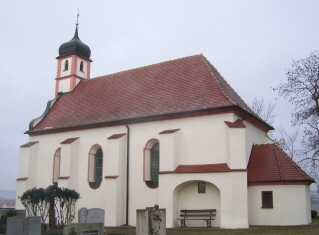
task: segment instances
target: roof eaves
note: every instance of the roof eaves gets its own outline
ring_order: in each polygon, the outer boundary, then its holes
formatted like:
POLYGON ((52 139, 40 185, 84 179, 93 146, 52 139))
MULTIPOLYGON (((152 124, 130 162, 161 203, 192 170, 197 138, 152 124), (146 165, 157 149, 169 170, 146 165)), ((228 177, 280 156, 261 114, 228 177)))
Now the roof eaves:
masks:
POLYGON ((44 130, 35 131, 29 130, 24 133, 29 135, 36 134, 46 134, 52 132, 59 131, 63 132, 64 131, 70 131, 76 129, 96 128, 98 127, 105 126, 118 125, 122 125, 126 123, 134 123, 145 122, 154 120, 178 117, 182 117, 185 116, 198 114, 201 115, 205 115, 205 113, 214 111, 231 109, 234 108, 238 108, 242 109, 239 106, 236 105, 232 106, 226 106, 214 108, 198 110, 189 111, 177 113, 173 113, 160 115, 151 116, 126 119, 110 121, 98 123, 94 123, 82 125, 72 126, 57 128, 52 129, 48 128, 44 130))
POLYGON ((63 94, 64 93, 59 93, 55 98, 48 101, 47 104, 46 108, 42 115, 41 116, 34 119, 30 122, 29 127, 29 131, 30 131, 36 127, 44 118, 49 112, 52 107, 55 103, 63 94))

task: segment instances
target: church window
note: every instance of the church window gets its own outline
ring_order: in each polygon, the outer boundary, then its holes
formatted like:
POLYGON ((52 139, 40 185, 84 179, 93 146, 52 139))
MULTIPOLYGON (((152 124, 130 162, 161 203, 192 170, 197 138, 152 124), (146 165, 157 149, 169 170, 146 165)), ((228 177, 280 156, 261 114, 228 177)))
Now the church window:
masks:
POLYGON ((153 139, 147 143, 147 144, 145 148, 144 155, 144 167, 145 165, 144 172, 144 179, 147 186, 151 188, 157 188, 159 185, 159 171, 160 159, 159 144, 157 140, 153 139))
POLYGON ((64 70, 68 70, 69 66, 69 64, 68 60, 65 60, 64 65, 64 70))
POLYGON ((81 61, 80 64, 80 71, 83 72, 84 72, 84 69, 83 71, 84 67, 83 61, 81 61))
POLYGON ((102 181, 103 169, 103 153, 101 148, 99 147, 101 146, 95 145, 91 150, 89 158, 89 184, 92 189, 95 189, 99 187, 102 181))
POLYGON ((60 170, 61 154, 61 148, 60 148, 56 150, 54 157, 53 174, 53 183, 58 183, 58 178, 60 174, 60 170))
POLYGON ((273 192, 271 191, 262 191, 262 208, 273 208, 273 192))

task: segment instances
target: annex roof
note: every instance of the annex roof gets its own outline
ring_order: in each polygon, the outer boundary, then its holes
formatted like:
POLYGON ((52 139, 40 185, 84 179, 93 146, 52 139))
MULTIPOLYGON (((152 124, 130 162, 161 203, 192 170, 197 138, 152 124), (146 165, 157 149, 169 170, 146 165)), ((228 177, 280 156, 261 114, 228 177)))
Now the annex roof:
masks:
POLYGON ((292 182, 303 181, 314 182, 314 179, 309 176, 278 146, 275 144, 264 144, 260 145, 254 145, 252 148, 251 154, 248 166, 248 183, 250 184, 254 183, 287 182, 292 182))
POLYGON ((173 173, 214 173, 223 172, 242 171, 248 171, 245 169, 230 169, 228 165, 225 163, 219 163, 215 164, 209 164, 189 165, 178 165, 174 171, 164 171, 158 172, 162 174, 173 173))
POLYGON ((238 107, 248 112, 270 129, 273 128, 264 122, 256 115, 252 111, 241 98, 229 85, 219 73, 202 54, 156 64, 103 76, 80 82, 72 92, 66 93, 60 96, 39 124, 33 127, 27 133, 41 132, 107 123, 117 122, 126 120, 139 119, 167 115, 174 115, 182 113, 199 111, 231 107, 238 107))

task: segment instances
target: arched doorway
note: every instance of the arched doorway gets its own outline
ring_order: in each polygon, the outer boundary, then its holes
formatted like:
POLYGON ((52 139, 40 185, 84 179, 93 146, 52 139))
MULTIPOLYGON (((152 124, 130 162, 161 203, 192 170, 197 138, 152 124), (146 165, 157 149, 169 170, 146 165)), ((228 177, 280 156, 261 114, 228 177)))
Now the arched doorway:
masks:
MULTIPOLYGON (((209 182, 205 181, 193 180, 195 181, 191 181, 185 182, 176 187, 174 191, 174 217, 179 219, 180 210, 185 209, 216 209, 216 215, 215 220, 212 221, 212 227, 220 227, 220 190, 213 184, 209 182)), ((202 227, 206 226, 206 222, 203 220, 195 221, 197 220, 186 221, 187 227, 202 227)), ((180 226, 178 219, 175 225, 176 227, 180 226)))

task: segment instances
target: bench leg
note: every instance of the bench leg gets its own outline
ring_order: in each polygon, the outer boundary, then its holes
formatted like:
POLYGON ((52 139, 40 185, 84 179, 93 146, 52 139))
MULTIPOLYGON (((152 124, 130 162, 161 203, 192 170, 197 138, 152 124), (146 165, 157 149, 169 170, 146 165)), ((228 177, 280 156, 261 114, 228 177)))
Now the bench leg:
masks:
POLYGON ((211 228, 211 220, 206 220, 207 226, 207 228, 211 228))
POLYGON ((187 227, 185 221, 186 220, 181 220, 181 228, 186 227, 187 227))

